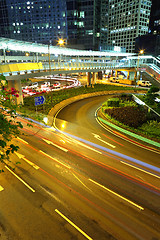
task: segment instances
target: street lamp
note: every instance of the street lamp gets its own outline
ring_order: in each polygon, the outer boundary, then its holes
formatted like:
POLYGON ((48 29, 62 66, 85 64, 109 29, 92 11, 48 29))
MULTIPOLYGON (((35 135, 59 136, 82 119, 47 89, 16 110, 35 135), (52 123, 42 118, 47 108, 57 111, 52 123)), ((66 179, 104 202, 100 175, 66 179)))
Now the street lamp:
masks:
POLYGON ((138 79, 138 75, 139 63, 139 56, 143 54, 144 52, 144 50, 140 50, 138 54, 138 58, 136 72, 136 77, 135 88, 136 90, 136 84, 138 79))
POLYGON ((65 40, 61 38, 59 39, 58 40, 58 45, 63 46, 65 45, 65 40))

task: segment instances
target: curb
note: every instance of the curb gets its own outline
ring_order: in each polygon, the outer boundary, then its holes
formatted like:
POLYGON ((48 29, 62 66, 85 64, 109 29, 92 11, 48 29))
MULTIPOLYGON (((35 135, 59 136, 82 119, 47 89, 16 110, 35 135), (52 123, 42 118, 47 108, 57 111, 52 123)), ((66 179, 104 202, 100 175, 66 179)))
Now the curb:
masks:
MULTIPOLYGON (((63 102, 61 102, 57 104, 49 111, 48 116, 48 125, 51 126, 53 125, 53 123, 55 116, 57 113, 59 111, 68 105, 74 102, 84 99, 96 96, 111 95, 119 93, 135 93, 134 90, 120 90, 118 91, 104 91, 89 93, 75 96, 62 101, 63 102)), ((140 91, 141 93, 144 91, 140 91)), ((146 92, 145 90, 144 92, 146 92)))
POLYGON ((98 117, 99 121, 100 121, 109 126, 121 132, 123 132, 123 133, 138 139, 142 141, 146 142, 157 147, 160 147, 160 143, 157 142, 150 139, 146 138, 134 133, 120 127, 112 123, 108 122, 109 121, 102 119, 104 118, 98 117))
MULTIPOLYGON (((110 95, 117 94, 117 92, 120 93, 134 93, 134 89, 132 92, 132 90, 128 91, 129 90, 123 91, 125 90, 122 90, 118 91, 104 91, 91 93, 79 95, 68 99, 64 100, 61 102, 55 105, 50 111, 48 115, 48 125, 51 126, 53 125, 53 121, 55 117, 56 113, 68 105, 74 102, 91 97, 97 96, 110 95)), ((104 123, 108 125, 113 128, 117 129, 119 131, 131 136, 140 140, 148 143, 157 147, 160 147, 160 143, 154 141, 131 132, 115 125, 99 117, 98 118, 99 120, 104 123)), ((141 91, 140 91, 141 93, 143 92, 141 91)))

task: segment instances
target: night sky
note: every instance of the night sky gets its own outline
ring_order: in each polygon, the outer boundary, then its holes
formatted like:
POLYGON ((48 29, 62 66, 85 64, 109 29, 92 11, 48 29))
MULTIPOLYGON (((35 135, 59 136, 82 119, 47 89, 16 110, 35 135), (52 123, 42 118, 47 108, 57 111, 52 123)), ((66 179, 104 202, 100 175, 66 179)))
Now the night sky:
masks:
POLYGON ((152 0, 151 14, 150 17, 150 24, 149 25, 151 29, 154 24, 154 20, 159 18, 160 20, 160 0, 152 0))

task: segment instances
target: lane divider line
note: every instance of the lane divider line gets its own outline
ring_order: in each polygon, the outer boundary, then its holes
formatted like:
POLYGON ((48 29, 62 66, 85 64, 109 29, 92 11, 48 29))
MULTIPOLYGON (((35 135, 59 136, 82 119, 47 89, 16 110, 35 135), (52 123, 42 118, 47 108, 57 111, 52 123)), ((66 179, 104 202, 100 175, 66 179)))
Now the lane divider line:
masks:
POLYGON ((137 204, 122 196, 113 191, 98 183, 91 179, 88 180, 94 183, 104 189, 108 191, 122 199, 128 202, 141 210, 144 210, 144 208, 137 204))
POLYGON ((56 162, 60 164, 69 169, 71 169, 71 167, 63 163, 52 157, 46 153, 40 150, 38 151, 40 152, 48 157, 52 159, 56 162))
POLYGON ((26 144, 30 144, 29 143, 22 139, 18 137, 16 138, 18 139, 26 144))
POLYGON ((136 169, 140 171, 145 172, 145 173, 160 179, 160 176, 153 174, 144 170, 134 166, 125 162, 121 161, 120 160, 121 163, 136 169))
POLYGON ((82 230, 76 225, 71 221, 57 209, 55 209, 56 214, 57 213, 70 224, 75 228, 84 236, 88 239, 90 240, 94 240, 90 237, 82 230))
POLYGON ((22 179, 17 175, 10 169, 6 166, 4 167, 9 171, 19 180, 33 192, 35 192, 35 190, 31 187, 22 179))
POLYGON ((72 172, 72 173, 77 180, 85 187, 90 191, 92 192, 91 189, 88 188, 76 175, 72 172))
POLYGON ((68 149, 66 149, 54 143, 53 142, 43 138, 41 139, 43 140, 48 144, 50 144, 64 151, 64 152, 68 152, 68 149))

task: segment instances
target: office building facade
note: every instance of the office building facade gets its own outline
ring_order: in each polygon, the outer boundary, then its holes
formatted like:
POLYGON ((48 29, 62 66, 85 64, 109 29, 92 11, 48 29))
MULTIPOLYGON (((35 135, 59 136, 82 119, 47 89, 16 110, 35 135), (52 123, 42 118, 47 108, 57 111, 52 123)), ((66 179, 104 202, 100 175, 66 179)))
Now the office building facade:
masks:
POLYGON ((35 1, 17 0, 0 0, 0 25, 1 37, 6 37, 15 39, 20 40, 35 42, 48 44, 53 42, 54 43, 60 38, 67 38, 66 11, 66 2, 63 0, 39 0, 35 1))
POLYGON ((85 49, 90 50, 98 50, 99 41, 100 17, 100 4, 101 0, 66 0, 67 8, 67 15, 68 37, 68 44, 73 46, 78 45, 85 49))
POLYGON ((135 41, 136 37, 143 35, 147 33, 148 33, 149 28, 149 24, 151 5, 152 5, 151 0, 109 0, 108 5, 108 15, 109 13, 108 22, 108 38, 107 45, 113 45, 126 48, 126 52, 134 52, 135 48, 135 41))
POLYGON ((135 41, 136 37, 146 34, 148 32, 151 4, 151 0, 36 0, 29 1, 27 0, 0 0, 0 30, 1 36, 15 39, 28 41, 48 44, 49 43, 55 45, 60 37, 65 39, 68 47, 75 47, 90 50, 104 50, 124 49, 128 52, 134 52, 135 48, 135 41))

